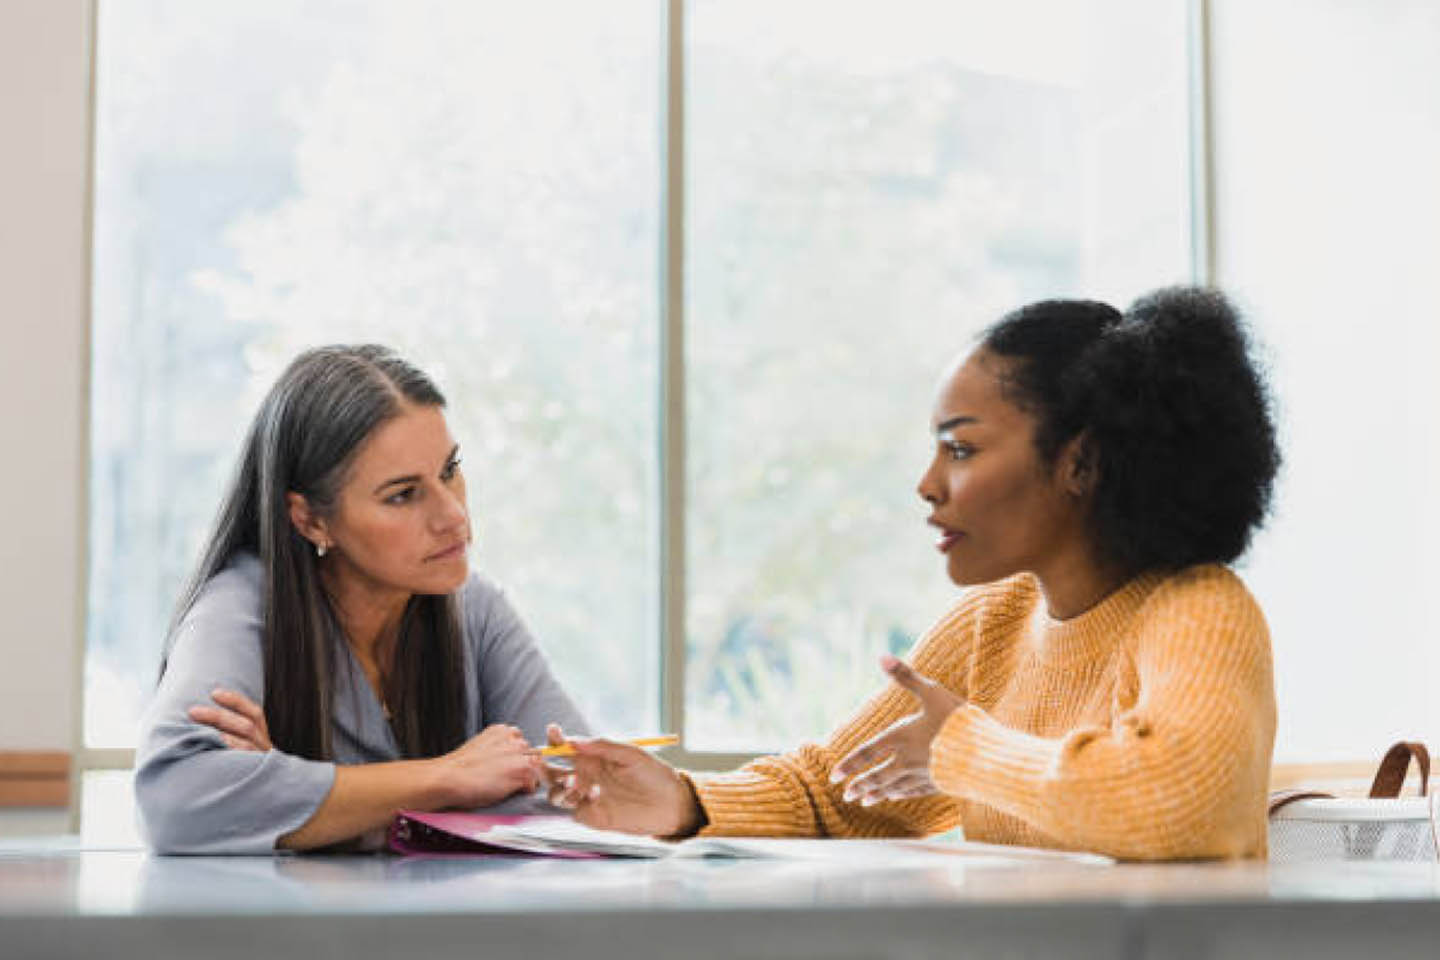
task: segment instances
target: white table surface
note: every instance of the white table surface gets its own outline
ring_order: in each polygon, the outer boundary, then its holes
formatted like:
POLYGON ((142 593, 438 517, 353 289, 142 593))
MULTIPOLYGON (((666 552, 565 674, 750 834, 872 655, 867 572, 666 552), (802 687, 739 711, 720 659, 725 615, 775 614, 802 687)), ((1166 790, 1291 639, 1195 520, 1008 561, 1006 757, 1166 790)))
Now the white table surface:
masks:
POLYGON ((1440 868, 1430 864, 1238 864, 977 866, 963 861, 864 868, 834 863, 674 860, 656 862, 392 856, 156 857, 135 849, 84 849, 72 840, 0 841, 0 957, 60 956, 161 957, 456 957, 888 957, 1041 956, 1086 957, 1440 957, 1440 868))

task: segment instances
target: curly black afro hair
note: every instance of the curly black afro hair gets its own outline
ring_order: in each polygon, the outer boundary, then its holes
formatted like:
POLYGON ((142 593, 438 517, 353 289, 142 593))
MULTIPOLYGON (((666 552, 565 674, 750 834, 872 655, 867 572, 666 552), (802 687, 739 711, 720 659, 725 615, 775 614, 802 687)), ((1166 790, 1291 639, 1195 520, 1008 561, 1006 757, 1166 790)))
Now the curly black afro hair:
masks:
POLYGON ((1067 442, 1080 435, 1082 454, 1098 471, 1091 516, 1092 533, 1102 558, 1126 571, 1174 570, 1200 563, 1229 563, 1243 554, 1268 512, 1280 459, 1268 392, 1254 360, 1245 326, 1234 307, 1217 290, 1175 286, 1143 296, 1123 314, 1107 304, 1081 300, 1047 300, 1025 306, 1004 317, 981 337, 982 348, 1011 361, 1001 383, 1007 397, 1037 418, 1035 442, 1043 462, 1051 464, 1067 442))

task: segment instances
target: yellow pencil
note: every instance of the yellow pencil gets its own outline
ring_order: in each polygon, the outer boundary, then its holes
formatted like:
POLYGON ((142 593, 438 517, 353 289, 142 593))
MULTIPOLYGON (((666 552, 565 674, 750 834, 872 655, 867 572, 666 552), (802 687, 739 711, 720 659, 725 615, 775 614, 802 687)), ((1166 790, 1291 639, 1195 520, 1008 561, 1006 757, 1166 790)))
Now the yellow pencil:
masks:
MULTIPOLYGON (((679 735, 671 734, 636 738, 622 741, 631 745, 641 747, 653 747, 673 745, 679 742, 679 735)), ((539 749, 538 753, 542 756, 574 756, 576 751, 569 743, 549 746, 539 749)))

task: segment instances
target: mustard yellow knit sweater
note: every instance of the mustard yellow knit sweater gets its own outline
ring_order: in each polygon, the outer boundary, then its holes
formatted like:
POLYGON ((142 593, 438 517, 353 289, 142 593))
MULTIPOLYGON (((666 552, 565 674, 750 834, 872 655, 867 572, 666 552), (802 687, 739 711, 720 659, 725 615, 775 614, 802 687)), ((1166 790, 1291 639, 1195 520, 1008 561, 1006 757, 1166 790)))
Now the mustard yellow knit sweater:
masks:
POLYGON ((691 778, 709 821, 703 834, 798 836, 925 835, 961 826, 969 840, 1094 851, 1126 859, 1264 857, 1266 850, 1266 795, 1276 723, 1269 635, 1261 610, 1239 579, 1225 567, 1201 565, 1170 576, 1148 575, 1135 579, 1080 616, 1062 622, 1049 618, 1035 578, 1023 574, 970 591, 916 646, 911 664, 968 701, 950 716, 933 742, 930 772, 942 794, 866 807, 841 800, 842 784, 829 784, 830 767, 849 751, 918 708, 914 699, 893 684, 876 695, 822 744, 807 744, 791 754, 759 759, 730 774, 691 778))

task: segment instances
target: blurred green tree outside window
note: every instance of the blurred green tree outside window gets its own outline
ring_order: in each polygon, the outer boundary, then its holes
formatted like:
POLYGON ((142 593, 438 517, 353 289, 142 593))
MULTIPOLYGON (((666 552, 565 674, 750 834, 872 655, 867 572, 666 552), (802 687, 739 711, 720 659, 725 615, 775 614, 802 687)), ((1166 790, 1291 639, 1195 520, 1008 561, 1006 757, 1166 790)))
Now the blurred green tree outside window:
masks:
MULTIPOLYGON (((660 360, 665 8, 660 0, 521 4, 490 2, 106 0, 99 4, 89 621, 85 702, 86 746, 131 747, 175 594, 206 533, 250 414, 280 369, 301 348, 323 342, 381 341, 394 346, 440 380, 470 481, 479 568, 505 586, 568 686, 606 732, 651 731, 659 722, 660 360)), ((945 363, 1004 310, 1041 296, 1127 297, 1189 276, 1191 227, 1185 3, 1174 0, 838 3, 694 0, 685 7, 687 585, 685 726, 690 750, 766 751, 822 734, 877 688, 876 654, 906 649, 957 597, 931 547, 914 485, 928 455, 931 390, 945 363)))

